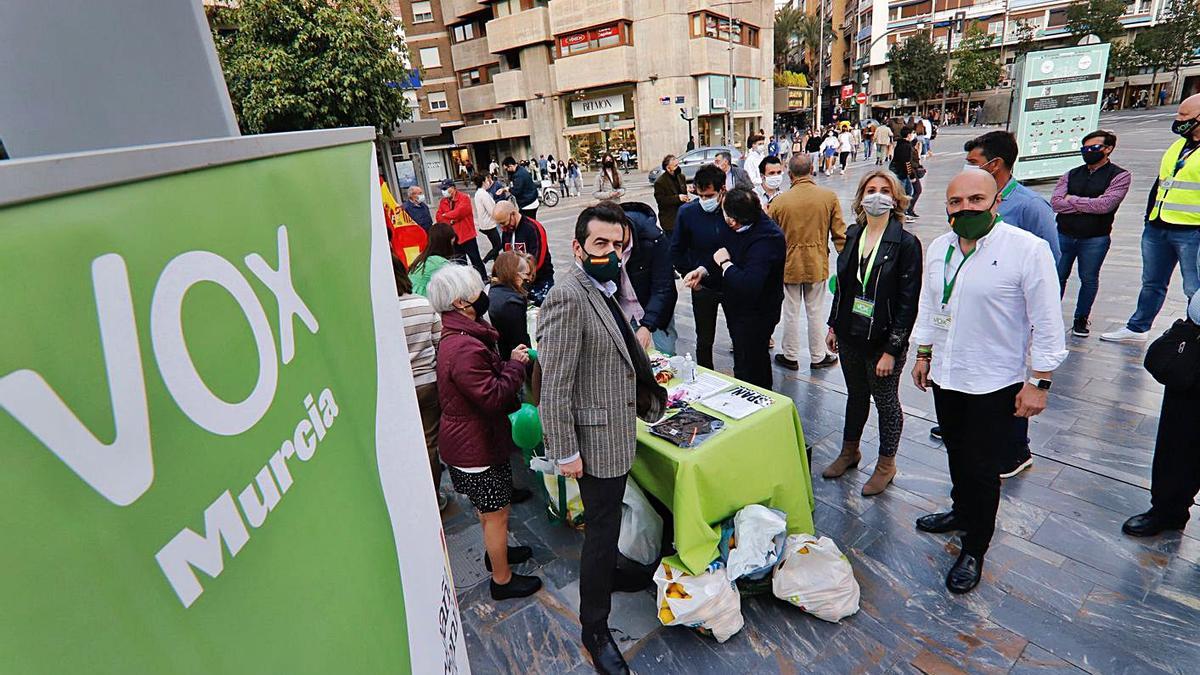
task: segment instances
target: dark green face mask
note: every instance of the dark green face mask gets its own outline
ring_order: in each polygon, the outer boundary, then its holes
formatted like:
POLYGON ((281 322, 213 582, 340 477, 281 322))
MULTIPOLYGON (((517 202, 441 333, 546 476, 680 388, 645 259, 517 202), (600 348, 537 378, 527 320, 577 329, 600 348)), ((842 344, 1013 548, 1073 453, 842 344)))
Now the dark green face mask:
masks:
POLYGON ((997 215, 992 213, 989 208, 984 210, 964 209, 948 214, 948 220, 953 231, 962 238, 970 240, 978 240, 990 232, 997 219, 997 215))
POLYGON ((621 268, 620 259, 615 251, 611 252, 605 256, 595 256, 582 249, 584 256, 581 262, 583 269, 587 274, 601 283, 616 282, 619 277, 621 268))

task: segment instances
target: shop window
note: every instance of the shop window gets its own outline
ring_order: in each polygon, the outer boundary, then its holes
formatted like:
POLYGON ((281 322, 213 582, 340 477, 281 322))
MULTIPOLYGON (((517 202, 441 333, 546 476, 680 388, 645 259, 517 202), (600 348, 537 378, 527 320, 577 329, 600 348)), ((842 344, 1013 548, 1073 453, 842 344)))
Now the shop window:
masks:
POLYGON ((416 1, 411 4, 413 19, 413 24, 432 22, 434 19, 432 8, 432 2, 428 1, 416 1))
POLYGON ((1066 13, 1066 9, 1056 9, 1049 12, 1049 19, 1047 24, 1048 28, 1053 28, 1065 26, 1067 21, 1066 13))
POLYGON ((752 47, 759 47, 759 28, 750 24, 734 19, 732 27, 732 39, 730 35, 730 22, 729 18, 708 12, 698 12, 691 15, 691 38, 705 37, 728 41, 752 47))
POLYGON ((556 37, 557 49, 556 56, 560 58, 581 53, 618 46, 632 44, 632 30, 630 22, 618 22, 556 37))
POLYGON ((428 92, 428 104, 430 112, 445 111, 449 109, 447 97, 445 92, 428 92))
POLYGON ((437 68, 441 66, 440 53, 438 47, 430 47, 428 48, 421 48, 419 52, 420 65, 424 68, 437 68))

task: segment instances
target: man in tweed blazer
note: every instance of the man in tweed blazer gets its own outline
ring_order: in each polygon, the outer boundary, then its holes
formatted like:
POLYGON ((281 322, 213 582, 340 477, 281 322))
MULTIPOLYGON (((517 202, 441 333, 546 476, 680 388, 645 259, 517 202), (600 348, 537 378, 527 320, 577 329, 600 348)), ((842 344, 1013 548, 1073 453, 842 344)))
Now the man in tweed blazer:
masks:
POLYGON ((580 617, 583 641, 598 671, 609 674, 630 672, 606 626, 614 590, 639 591, 646 583, 616 577, 622 498, 636 449, 636 416, 652 421, 663 414, 666 392, 654 382, 647 357, 613 296, 617 291, 620 272, 619 262, 628 222, 618 204, 603 202, 580 213, 572 246, 576 263, 565 268, 543 304, 538 321, 538 348, 543 371, 540 409, 547 457, 558 464, 563 475, 578 478, 587 521, 580 568, 580 617))

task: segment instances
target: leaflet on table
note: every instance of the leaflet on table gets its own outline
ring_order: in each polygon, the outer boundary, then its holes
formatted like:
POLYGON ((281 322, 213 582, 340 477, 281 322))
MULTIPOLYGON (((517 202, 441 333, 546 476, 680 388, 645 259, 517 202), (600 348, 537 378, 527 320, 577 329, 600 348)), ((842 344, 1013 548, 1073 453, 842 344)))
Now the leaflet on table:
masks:
POLYGON ((708 414, 689 407, 685 407, 674 415, 649 427, 650 432, 682 448, 694 448, 724 428, 724 422, 708 414))
POLYGON ((731 390, 719 393, 703 399, 697 402, 705 407, 725 416, 738 420, 742 419, 770 406, 774 402, 772 398, 755 390, 743 386, 739 386, 731 390))
POLYGON ((710 373, 699 373, 692 382, 683 382, 668 390, 669 398, 673 400, 677 399, 684 402, 706 398, 723 390, 730 387, 732 383, 725 379, 710 373))

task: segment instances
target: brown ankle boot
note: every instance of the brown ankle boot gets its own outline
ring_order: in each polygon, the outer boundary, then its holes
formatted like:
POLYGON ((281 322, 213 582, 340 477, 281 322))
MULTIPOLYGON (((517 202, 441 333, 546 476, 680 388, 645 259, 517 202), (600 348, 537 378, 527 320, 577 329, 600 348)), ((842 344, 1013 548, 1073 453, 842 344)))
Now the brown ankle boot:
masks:
POLYGON ((896 469, 894 456, 880 456, 872 475, 862 489, 861 494, 864 496, 873 496, 882 493, 892 481, 897 473, 896 469))
POLYGON ((827 479, 837 478, 841 476, 849 469, 857 466, 861 459, 861 455, 858 441, 844 441, 841 452, 837 458, 822 472, 822 476, 827 479))

